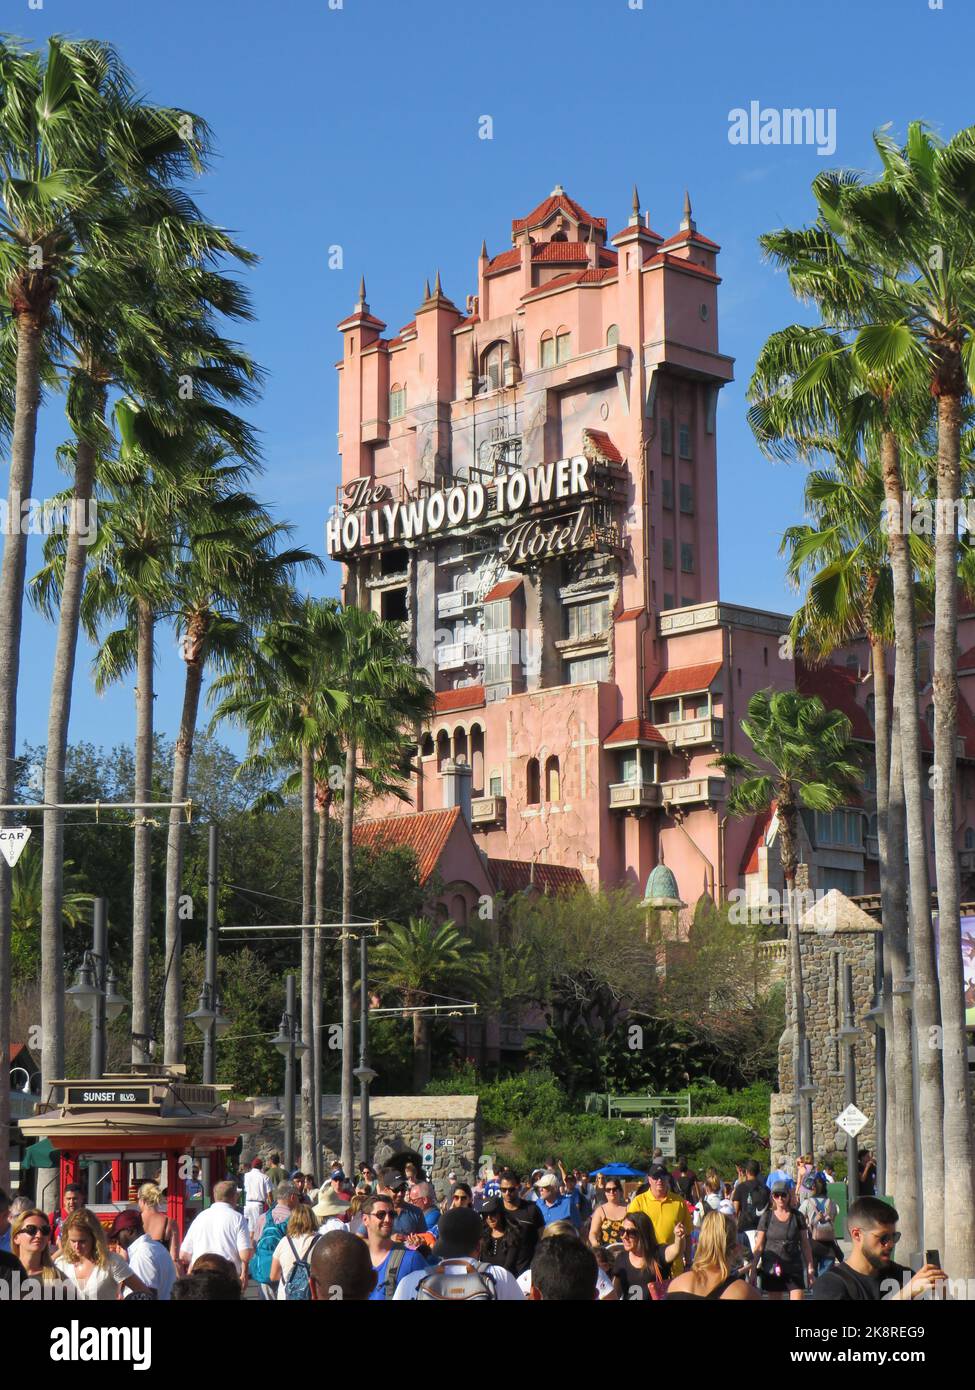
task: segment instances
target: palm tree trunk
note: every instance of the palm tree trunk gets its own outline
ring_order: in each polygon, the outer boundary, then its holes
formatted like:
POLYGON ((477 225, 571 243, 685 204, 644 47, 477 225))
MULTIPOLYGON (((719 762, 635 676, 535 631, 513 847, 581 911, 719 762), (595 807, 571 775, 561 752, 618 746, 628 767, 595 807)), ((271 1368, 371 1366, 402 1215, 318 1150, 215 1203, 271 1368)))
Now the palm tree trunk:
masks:
POLYGON ((422 1095, 429 1080, 429 1029, 427 1016, 417 1011, 412 1014, 413 1034, 413 1090, 415 1095, 422 1095))
MULTIPOLYGON (((151 828, 146 822, 146 812, 137 810, 135 816, 133 874, 132 976, 132 1062, 149 1062, 148 1039, 151 1032, 149 989, 149 953, 151 926, 151 828)), ((134 779, 134 800, 138 802, 151 800, 154 710, 154 615, 148 603, 140 600, 137 613, 136 733, 134 779)), ((167 952, 166 963, 167 969, 173 964, 167 952)))
POLYGON ((798 913, 795 902, 794 887, 797 858, 795 831, 796 810, 794 806, 783 807, 780 803, 777 810, 780 840, 780 855, 785 883, 790 965, 792 985, 791 1001, 792 1015, 792 1083, 795 1091, 796 1141, 799 1153, 812 1152, 814 1145, 813 1135, 809 1130, 804 1100, 798 1091, 805 1067, 805 1004, 798 913))
MULTIPOLYGON (((313 1046, 314 1042, 313 1007, 314 932, 303 929, 301 933, 301 1023, 303 1040, 308 1050, 304 1053, 301 1066, 301 1163, 304 1171, 312 1171, 315 1160, 315 1101, 313 1093, 313 1046)), ((314 920, 313 888, 314 878, 314 788, 313 759, 310 747, 303 743, 301 757, 302 909, 302 926, 310 926, 314 920)))
POLYGON ((956 502, 960 495, 960 460, 961 400, 951 393, 938 396, 937 522, 935 536, 935 608, 933 689, 935 712, 934 742, 935 746, 934 829, 938 903, 940 1011, 944 1097, 944 1207, 951 1214, 944 1231, 944 1264, 954 1278, 975 1278, 975 1165, 973 1161, 972 1113, 968 1065, 964 973, 961 942, 959 872, 956 832, 957 754, 957 598, 958 570, 956 502))
MULTIPOLYGON (((59 619, 50 699, 44 779, 44 802, 51 807, 64 801, 65 771, 71 703, 88 545, 82 543, 82 508, 87 512, 94 485, 96 447, 90 440, 77 439, 72 511, 60 598, 59 619)), ((43 823, 43 856, 41 902, 41 1019, 43 1036, 52 1039, 51 1051, 57 1075, 64 1075, 63 861, 64 855, 63 811, 46 810, 43 823)), ((102 392, 100 417, 106 394, 102 392)))
MULTIPOLYGON (((888 524, 888 538, 894 597, 895 657, 894 699, 899 721, 907 831, 913 973, 913 1024, 918 1042, 918 1101, 922 1162, 922 1235, 925 1246, 944 1248, 944 1168, 942 1072, 940 1050, 929 1043, 936 1038, 940 1015, 934 959, 923 798, 922 766, 917 698, 917 654, 915 602, 912 566, 903 525, 888 524)), ((881 460, 889 520, 903 519, 904 498, 899 446, 896 435, 886 431, 881 438, 881 460)), ((906 1257, 918 1252, 905 1250, 906 1257)))
POLYGON ((341 1121, 342 1165, 345 1172, 351 1174, 354 1161, 353 1143, 354 1127, 353 1094, 353 963, 352 937, 348 924, 352 921, 354 798, 356 771, 356 740, 350 737, 346 753, 343 798, 342 869, 343 883, 341 944, 342 1020, 341 1099, 341 1121))
MULTIPOLYGON (((17 348, 14 422, 8 497, 7 530, 0 573, 0 802, 10 804, 15 780, 16 716, 24 587, 28 537, 20 532, 21 500, 31 496, 40 392, 40 354, 43 325, 41 315, 21 311, 17 316, 17 348)), ((10 1097, 6 1080, 10 1068, 11 986, 11 873, 4 860, 0 864, 0 1078, 0 1185, 9 1188, 9 1139, 10 1097)), ((47 1082, 58 1075, 57 1057, 46 1036, 42 1038, 42 1094, 46 1094, 47 1082)))
POLYGON ((324 921, 327 872, 330 790, 326 782, 324 791, 317 794, 319 826, 315 870, 315 922, 312 989, 313 995, 313 1091, 316 1098, 316 1117, 317 1125, 315 1159, 316 1165, 321 1166, 322 1158, 321 1152, 320 1115, 322 1088, 322 1050, 323 944, 322 931, 316 926, 324 921))
MULTIPOLYGON (((165 942, 166 958, 170 962, 165 991, 165 1062, 182 1063, 184 1048, 183 1014, 182 941, 180 902, 185 841, 184 813, 174 806, 170 811, 167 845, 165 942)), ((205 647, 209 614, 196 614, 188 626, 183 646, 185 666, 184 696, 179 731, 175 744, 171 791, 171 801, 184 802, 187 797, 190 767, 204 673, 205 647)))
POLYGON ((890 921, 890 914, 897 911, 904 913, 904 895, 902 890, 897 904, 890 902, 889 879, 888 838, 890 755, 889 682, 888 678, 886 648, 882 639, 871 633, 870 640, 875 710, 874 716, 875 784, 878 836, 878 855, 882 903, 881 932, 883 951, 884 1047, 887 1061, 886 1078, 887 1085, 886 1126, 884 1141, 886 1191, 894 1190, 888 1176, 896 1159, 896 1142, 892 1143, 896 1119, 896 1080, 892 1057, 891 967, 885 937, 890 921))
MULTIPOLYGON (((895 706, 891 723, 889 776, 886 780, 886 850, 882 849, 882 914, 885 960, 885 1021, 888 1043, 888 1114, 894 1122, 888 1125, 888 1192, 893 1193, 905 1250, 920 1249, 919 1199, 912 1017, 910 994, 906 897, 904 784, 898 711, 895 706)), ((881 803, 878 796, 878 827, 882 822, 881 803)))

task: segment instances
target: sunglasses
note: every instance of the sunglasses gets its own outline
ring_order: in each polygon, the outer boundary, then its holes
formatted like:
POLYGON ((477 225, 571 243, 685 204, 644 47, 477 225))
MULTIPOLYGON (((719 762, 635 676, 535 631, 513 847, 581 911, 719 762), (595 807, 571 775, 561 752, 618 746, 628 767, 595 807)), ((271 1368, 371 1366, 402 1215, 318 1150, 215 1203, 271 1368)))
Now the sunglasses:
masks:
POLYGON ((384 1210, 382 1211, 375 1211, 366 1214, 379 1221, 395 1220, 395 1213, 391 1210, 384 1210))
POLYGON ((883 1246, 894 1246, 901 1238, 901 1233, 898 1232, 892 1235, 877 1236, 877 1242, 883 1246))
POLYGON ((503 1193, 508 1193, 517 1192, 519 1189, 515 1186, 501 1186, 500 1191, 503 1193))
POLYGON ((608 1193, 617 1192, 617 1193, 621 1190, 619 1186, 613 1185, 606 1185, 604 1190, 608 1193))
POLYGON ((39 1236, 50 1237, 50 1227, 46 1226, 25 1225, 21 1230, 21 1234, 25 1234, 32 1239, 39 1236))
POLYGON ((634 1228, 621 1227, 621 1236, 625 1239, 635 1239, 638 1234, 637 1230, 634 1228))

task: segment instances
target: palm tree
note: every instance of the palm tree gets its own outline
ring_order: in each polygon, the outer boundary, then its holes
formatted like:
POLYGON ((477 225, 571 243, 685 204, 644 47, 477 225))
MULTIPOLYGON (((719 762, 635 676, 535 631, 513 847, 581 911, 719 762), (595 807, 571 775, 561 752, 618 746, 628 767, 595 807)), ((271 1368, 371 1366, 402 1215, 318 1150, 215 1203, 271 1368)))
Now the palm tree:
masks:
POLYGON ((430 1004, 444 1004, 444 993, 458 989, 475 990, 486 962, 452 921, 436 922, 423 917, 410 919, 406 926, 391 922, 372 954, 372 964, 377 982, 400 995, 405 1008, 412 1011, 413 1037, 413 1090, 417 1095, 422 1093, 430 1078, 430 1051, 429 1016, 422 1010, 430 1004))
MULTIPOLYGON (((132 96, 128 80, 111 47, 88 41, 71 43, 52 37, 44 57, 0 39, 0 294, 16 326, 14 410, 8 504, 9 514, 20 516, 21 501, 32 494, 37 422, 44 371, 43 342, 56 320, 58 297, 90 241, 104 195, 107 169, 115 184, 137 177, 140 162, 125 115, 132 96)), ((19 527, 7 530, 0 573, 0 802, 10 802, 16 741, 16 713, 27 540, 19 527)), ((0 1065, 7 1056, 10 1016, 10 873, 4 864, 0 868, 0 1065)), ((51 1027, 45 1027, 42 1040, 42 1073, 47 1079, 59 1073, 57 1011, 64 1003, 59 994, 51 1027)), ((0 1087, 0 1182, 7 1182, 9 1097, 0 1087)), ((50 1012, 58 982, 56 972, 43 985, 50 1012)))
MULTIPOLYGON (((875 776, 885 964, 885 1036, 891 1057, 887 1069, 888 1103, 888 1190, 894 1193, 906 1247, 914 1250, 918 1237, 916 1149, 911 1024, 906 988, 908 969, 903 789, 899 745, 892 773, 887 648, 893 633, 892 580, 886 530, 880 522, 885 492, 876 450, 869 450, 865 459, 846 458, 832 440, 822 440, 821 452, 837 456, 832 468, 812 471, 806 480, 805 507, 810 522, 786 530, 780 550, 789 554, 788 575, 796 586, 806 585, 806 599, 793 618, 792 634, 796 650, 815 662, 866 631, 873 668, 875 776)), ((929 546, 922 536, 910 537, 917 567, 930 563, 929 546)))
MULTIPOLYGON (((182 711, 174 754, 171 799, 175 804, 185 800, 205 668, 208 664, 227 671, 251 647, 251 625, 293 606, 293 581, 297 568, 321 563, 305 549, 276 550, 278 542, 292 529, 274 521, 252 496, 237 489, 241 469, 221 463, 224 449, 204 440, 194 463, 198 473, 197 498, 177 522, 177 543, 172 584, 173 608, 158 615, 175 620, 186 670, 182 711)), ((170 814, 166 890, 166 956, 173 963, 166 979, 165 1058, 174 1063, 182 1058, 181 924, 178 909, 181 884, 185 817, 175 806, 170 814)))
POLYGON ((792 896, 799 857, 799 807, 822 812, 833 810, 855 791, 860 767, 856 749, 852 746, 849 718, 837 711, 828 711, 818 696, 806 697, 792 691, 757 691, 749 701, 747 717, 740 724, 757 757, 772 770, 764 773, 754 762, 734 754, 723 755, 714 762, 734 780, 727 799, 727 813, 740 818, 775 808, 786 897, 792 992, 792 1040, 793 1074, 798 1114, 802 1123, 796 1134, 802 1152, 812 1152, 811 1114, 799 1103, 798 1087, 805 1068, 805 1026, 799 927, 792 896))
MULTIPOLYGON (((750 421, 762 448, 772 456, 806 458, 823 434, 838 438, 849 451, 868 441, 878 447, 883 478, 894 606, 894 706, 904 798, 910 891, 909 906, 914 971, 912 1021, 918 1036, 927 1040, 939 1034, 939 1003, 933 951, 920 727, 917 715, 917 620, 908 526, 903 524, 907 501, 903 465, 904 442, 922 441, 930 424, 930 398, 883 347, 875 320, 896 318, 899 308, 893 285, 897 270, 887 262, 883 245, 875 245, 873 262, 860 259, 839 209, 846 189, 857 182, 851 175, 822 174, 812 184, 820 214, 814 227, 801 231, 783 230, 760 239, 771 261, 786 268, 794 293, 819 307, 825 327, 794 326, 773 335, 763 347, 752 383, 750 421)), ((938 1233, 943 1227, 944 1169, 942 1069, 938 1049, 919 1047, 917 1060, 925 1242, 941 1244, 938 1233)), ((892 811, 898 792, 891 782, 892 811)))
MULTIPOLYGON (((941 1061, 944 1085, 944 1172, 926 1175, 933 1199, 926 1216, 925 1244, 944 1244, 946 1261, 960 1274, 975 1276, 975 1161, 965 1019, 956 810, 957 778, 957 722, 958 506, 961 496, 963 410, 975 384, 975 289, 970 272, 975 251, 975 127, 966 127, 945 144, 915 121, 903 148, 885 132, 874 138, 884 166, 883 176, 873 184, 848 181, 834 203, 838 227, 861 262, 883 268, 884 294, 863 306, 858 340, 862 352, 917 392, 928 391, 935 402, 937 429, 937 522, 935 533, 934 709, 934 825, 939 925, 938 981, 923 979, 927 996, 934 998, 940 985, 941 1061)), ((933 972, 929 951, 919 963, 919 977, 933 972)))
POLYGON ((356 778, 361 759, 366 765, 379 763, 403 780, 409 775, 409 750, 415 746, 415 729, 432 708, 433 696, 427 673, 415 667, 408 640, 398 624, 382 620, 370 611, 347 606, 332 615, 333 640, 331 654, 336 687, 345 697, 339 732, 345 750, 343 793, 342 846, 342 999, 343 1042, 341 1100, 342 1163, 348 1172, 353 1160, 353 1049, 354 973, 351 924, 353 903, 353 846, 356 778))
MULTIPOLYGON (((34 983, 37 977, 39 961, 39 939, 42 911, 42 854, 28 845, 24 850, 12 872, 11 916, 13 933, 14 974, 20 983, 34 983)), ((64 889, 62 897, 63 922, 70 930, 91 919, 92 895, 81 888, 79 876, 74 873, 73 861, 67 859, 64 863, 64 889)))

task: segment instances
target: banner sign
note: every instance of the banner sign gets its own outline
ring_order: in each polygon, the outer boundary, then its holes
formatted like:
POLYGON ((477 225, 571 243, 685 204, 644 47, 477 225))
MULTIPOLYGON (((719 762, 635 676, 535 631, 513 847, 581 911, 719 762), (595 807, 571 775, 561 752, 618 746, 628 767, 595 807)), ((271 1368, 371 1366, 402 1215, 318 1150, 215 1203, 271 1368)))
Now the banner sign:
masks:
POLYGON ((100 1108, 143 1106, 154 1104, 150 1087, 142 1086, 111 1086, 94 1088, 89 1086, 68 1086, 66 1090, 65 1105, 70 1107, 89 1106, 100 1108))

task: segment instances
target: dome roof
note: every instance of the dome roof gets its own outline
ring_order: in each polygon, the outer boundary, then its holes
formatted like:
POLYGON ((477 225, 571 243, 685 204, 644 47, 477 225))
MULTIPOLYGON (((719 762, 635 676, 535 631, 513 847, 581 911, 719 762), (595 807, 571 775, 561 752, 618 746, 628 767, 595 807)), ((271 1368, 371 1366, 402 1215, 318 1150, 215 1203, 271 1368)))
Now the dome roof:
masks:
POLYGON ((657 908, 682 907, 686 905, 680 899, 677 882, 672 870, 661 862, 652 871, 647 881, 643 906, 657 908))

